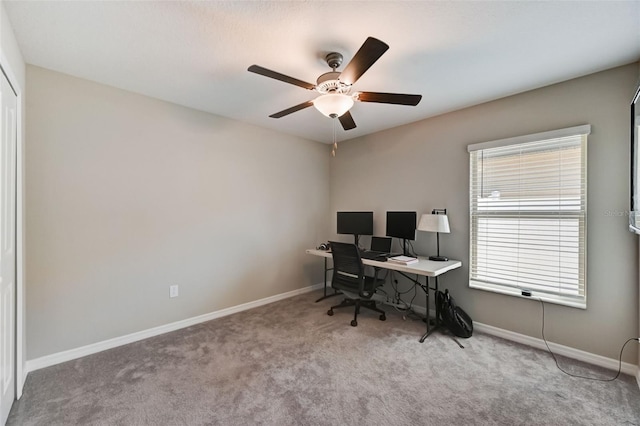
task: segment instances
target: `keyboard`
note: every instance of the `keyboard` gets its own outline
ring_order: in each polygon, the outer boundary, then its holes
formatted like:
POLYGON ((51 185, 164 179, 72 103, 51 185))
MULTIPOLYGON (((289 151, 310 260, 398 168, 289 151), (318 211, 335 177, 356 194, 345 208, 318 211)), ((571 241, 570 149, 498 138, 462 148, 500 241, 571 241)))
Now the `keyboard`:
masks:
POLYGON ((373 251, 368 250, 366 251, 361 251, 360 256, 364 259, 373 260, 386 261, 388 256, 389 256, 389 253, 373 251))

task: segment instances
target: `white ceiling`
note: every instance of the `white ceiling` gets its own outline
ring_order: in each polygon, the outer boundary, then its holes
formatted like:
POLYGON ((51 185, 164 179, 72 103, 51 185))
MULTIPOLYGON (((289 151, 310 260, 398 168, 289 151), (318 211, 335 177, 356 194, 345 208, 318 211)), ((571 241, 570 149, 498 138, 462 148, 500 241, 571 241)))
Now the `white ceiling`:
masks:
POLYGON ((246 71, 253 63, 314 84, 317 76, 330 70, 322 58, 331 50, 343 53, 345 66, 367 37, 374 36, 391 47, 354 86, 354 90, 422 94, 424 99, 415 107, 357 102, 351 111, 358 128, 345 132, 338 124, 338 140, 353 138, 446 112, 640 60, 640 1, 547 1, 487 2, 397 1, 139 1, 133 2, 93 1, 3 1, 24 58, 28 63, 253 124, 323 142, 332 141, 332 122, 312 107, 276 120, 267 116, 315 97, 316 93, 246 71))

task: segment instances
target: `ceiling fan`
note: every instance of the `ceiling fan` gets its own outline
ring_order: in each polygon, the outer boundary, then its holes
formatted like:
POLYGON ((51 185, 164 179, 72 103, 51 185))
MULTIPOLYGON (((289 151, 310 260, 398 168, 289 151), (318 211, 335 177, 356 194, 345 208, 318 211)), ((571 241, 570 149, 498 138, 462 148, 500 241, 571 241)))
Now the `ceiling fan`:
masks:
POLYGON ((356 125, 349 111, 355 101, 416 106, 423 96, 419 95, 373 92, 358 92, 350 93, 352 86, 389 48, 387 44, 373 37, 368 37, 352 59, 341 72, 337 71, 343 60, 342 53, 332 52, 326 55, 325 60, 332 70, 319 76, 315 85, 256 65, 250 65, 248 71, 321 93, 313 100, 307 101, 268 116, 274 118, 280 118, 313 105, 317 109, 326 116, 332 118, 338 118, 344 130, 354 129, 356 125))

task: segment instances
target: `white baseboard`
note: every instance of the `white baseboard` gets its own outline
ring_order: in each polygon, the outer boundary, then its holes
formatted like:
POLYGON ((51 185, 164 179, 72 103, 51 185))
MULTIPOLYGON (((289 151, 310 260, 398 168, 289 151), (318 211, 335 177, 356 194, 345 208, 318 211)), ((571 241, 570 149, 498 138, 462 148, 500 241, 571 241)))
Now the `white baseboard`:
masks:
POLYGON ((319 289, 323 288, 323 283, 318 284, 276 295, 213 312, 182 320, 145 330, 114 338, 77 348, 45 356, 31 360, 27 360, 24 375, 25 380, 28 373, 40 369, 110 349, 183 328, 261 306, 319 289))
MULTIPOLYGON (((619 360, 605 357, 559 344, 548 342, 549 346, 554 354, 560 355, 580 361, 612 370, 617 371, 619 367, 619 360)), ((544 342, 544 340, 473 321, 475 331, 482 332, 539 349, 548 350, 544 342)), ((633 364, 623 362, 621 365, 621 372, 636 377, 639 388, 640 386, 640 367, 633 364)), ((424 316, 426 309, 420 306, 414 306, 412 309, 417 313, 424 316)), ((435 311, 430 308, 430 316, 435 317, 435 311)))
MULTIPOLYGON (((213 312, 111 339, 27 361, 24 371, 24 380, 26 381, 27 374, 33 371, 89 355, 183 328, 268 304, 281 300, 323 288, 324 284, 320 283, 314 285, 213 312)), ((618 367, 618 360, 604 357, 555 343, 549 342, 549 346, 554 353, 560 355, 616 371, 618 367)), ((474 321, 474 330, 506 339, 540 349, 547 350, 544 340, 480 323, 474 321)), ((629 375, 635 376, 640 388, 640 370, 636 365, 628 363, 622 363, 622 372, 629 375)), ((424 307, 414 306, 413 309, 419 314, 424 315, 426 311, 424 307)), ((432 310, 431 315, 436 315, 432 310)))
MULTIPOLYGON (((612 370, 617 371, 619 367, 619 360, 609 358, 555 343, 548 342, 549 348, 556 354, 612 370)), ((547 350, 544 340, 521 334, 480 323, 474 322, 474 330, 499 337, 536 348, 540 349, 547 350)), ((622 373, 636 377, 640 387, 640 372, 637 365, 623 362, 621 366, 622 373)))

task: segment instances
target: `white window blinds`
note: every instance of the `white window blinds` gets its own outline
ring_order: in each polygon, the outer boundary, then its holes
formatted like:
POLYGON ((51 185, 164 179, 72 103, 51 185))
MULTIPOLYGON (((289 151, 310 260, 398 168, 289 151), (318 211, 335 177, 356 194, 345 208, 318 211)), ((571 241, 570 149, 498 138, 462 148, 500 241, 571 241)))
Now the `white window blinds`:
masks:
POLYGON ((470 162, 470 287, 510 294, 520 294, 524 289, 545 300, 577 307, 586 307, 586 141, 591 129, 588 125, 469 146, 470 162))

